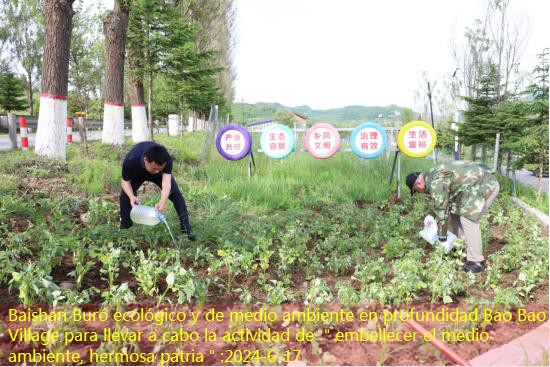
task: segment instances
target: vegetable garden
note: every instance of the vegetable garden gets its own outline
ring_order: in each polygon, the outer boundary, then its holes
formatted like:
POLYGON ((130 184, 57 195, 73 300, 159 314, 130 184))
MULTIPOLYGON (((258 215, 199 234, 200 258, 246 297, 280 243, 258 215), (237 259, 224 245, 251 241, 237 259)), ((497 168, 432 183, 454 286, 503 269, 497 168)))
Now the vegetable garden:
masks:
MULTIPOLYGON (((4 318, 8 304, 18 304, 21 310, 30 305, 47 304, 60 308, 78 305, 85 309, 97 309, 101 304, 116 309, 123 307, 179 305, 226 308, 237 304, 245 310, 261 306, 277 309, 313 307, 328 310, 338 308, 382 310, 410 305, 435 311, 446 305, 468 310, 480 305, 504 312, 522 307, 548 312, 548 235, 502 192, 482 222, 484 252, 490 265, 481 276, 462 272, 466 245, 458 239, 456 249, 448 255, 424 242, 418 235, 431 202, 423 195, 396 200, 388 183, 391 162, 381 157, 366 162, 362 174, 359 159, 349 154, 338 154, 330 160, 316 160, 305 154, 294 154, 280 162, 256 156, 256 174, 249 180, 244 162, 230 162, 216 156, 207 163, 199 163, 202 137, 188 134, 181 138, 158 138, 174 156, 174 175, 188 203, 191 222, 199 239, 190 243, 185 236, 178 236, 178 248, 173 248, 165 227, 136 226, 126 231, 119 231, 118 201, 121 162, 129 146, 114 148, 92 143, 89 154, 79 145, 69 145, 67 164, 39 160, 30 153, 1 153, 0 158, 0 298, 3 304, 0 315, 4 318)), ((450 362, 428 343, 377 343, 368 348, 355 344, 335 344, 332 333, 352 326, 327 323, 308 325, 313 333, 331 329, 317 339, 294 347, 303 350, 300 359, 312 364, 445 364, 450 362)), ((512 322, 474 325, 492 335, 489 343, 457 343, 453 347, 468 358, 508 341, 539 324, 512 322)), ((98 341, 95 349, 113 350, 179 348, 172 345, 146 345, 98 341)), ((434 163, 429 159, 402 159, 402 172, 422 171, 434 163)), ((145 204, 154 204, 159 193, 156 187, 145 185, 139 196, 145 204)), ((176 213, 170 204, 166 215, 172 228, 177 228, 176 213)), ((438 326, 447 329, 472 329, 472 325, 445 323, 438 326)), ((250 344, 249 349, 278 348, 282 345, 250 344)), ((5 325, 0 325, 1 344, 6 347, 5 325)), ((70 328, 63 323, 35 328, 70 328)), ((393 329, 407 328, 402 323, 395 323, 393 329)), ((49 344, 48 350, 67 347, 49 344)), ((85 342, 70 348, 88 348, 85 342)), ((6 365, 6 355, 0 354, 0 362, 6 365)), ((220 361, 206 359, 205 363, 216 364, 220 361)))

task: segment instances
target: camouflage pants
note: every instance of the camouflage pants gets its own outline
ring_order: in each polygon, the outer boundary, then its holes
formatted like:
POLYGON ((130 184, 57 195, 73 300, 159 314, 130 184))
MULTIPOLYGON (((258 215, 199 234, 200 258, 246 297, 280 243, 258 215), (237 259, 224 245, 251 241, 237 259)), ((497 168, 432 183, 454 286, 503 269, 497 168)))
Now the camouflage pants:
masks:
MULTIPOLYGON (((457 236, 465 238, 467 245, 467 260, 472 261, 479 262, 484 260, 483 252, 481 231, 479 222, 475 222, 467 218, 452 214, 451 215, 451 220, 453 231, 457 236)), ((499 190, 499 185, 497 181, 496 188, 487 200, 481 214, 483 215, 488 209, 497 197, 499 190)))

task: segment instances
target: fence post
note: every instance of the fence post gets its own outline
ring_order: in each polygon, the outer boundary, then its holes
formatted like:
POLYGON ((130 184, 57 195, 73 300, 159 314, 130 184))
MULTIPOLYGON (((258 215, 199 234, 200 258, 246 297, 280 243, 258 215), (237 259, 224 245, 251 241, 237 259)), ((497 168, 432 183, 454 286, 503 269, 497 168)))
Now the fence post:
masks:
POLYGON ((512 150, 510 149, 507 150, 508 156, 507 154, 506 172, 506 177, 509 177, 510 172, 511 168, 512 152, 512 150))
MULTIPOLYGON (((499 150, 500 134, 501 133, 497 133, 496 135, 495 148, 494 154, 493 171, 496 172, 498 167, 499 150)), ((499 173, 501 173, 500 171, 499 173)))
POLYGON ((29 149, 28 137, 27 130, 26 118, 22 116, 22 117, 19 118, 20 131, 21 141, 21 147, 23 151, 28 151, 29 149))
POLYGON ((398 171, 397 172, 397 199, 401 199, 401 191, 400 187, 401 181, 401 162, 400 155, 398 155, 397 160, 398 171))
POLYGON ((9 136, 11 144, 11 149, 13 150, 17 149, 17 136, 15 114, 11 113, 8 113, 7 117, 9 136))

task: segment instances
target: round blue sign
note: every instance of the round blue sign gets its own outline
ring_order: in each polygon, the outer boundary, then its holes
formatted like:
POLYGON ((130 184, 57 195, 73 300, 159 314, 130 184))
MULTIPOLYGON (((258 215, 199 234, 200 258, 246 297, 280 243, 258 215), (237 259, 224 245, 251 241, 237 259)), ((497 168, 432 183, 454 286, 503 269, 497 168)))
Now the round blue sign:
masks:
POLYGON ((366 122, 368 123, 363 123, 356 127, 351 134, 350 143, 353 152, 360 157, 363 158, 369 159, 377 157, 385 151, 387 142, 387 135, 384 129, 377 124, 372 122, 366 122))
POLYGON ((261 136, 261 149, 266 155, 272 158, 279 159, 284 158, 291 154, 295 149, 296 142, 294 134, 289 127, 281 124, 275 124, 264 131, 261 136))

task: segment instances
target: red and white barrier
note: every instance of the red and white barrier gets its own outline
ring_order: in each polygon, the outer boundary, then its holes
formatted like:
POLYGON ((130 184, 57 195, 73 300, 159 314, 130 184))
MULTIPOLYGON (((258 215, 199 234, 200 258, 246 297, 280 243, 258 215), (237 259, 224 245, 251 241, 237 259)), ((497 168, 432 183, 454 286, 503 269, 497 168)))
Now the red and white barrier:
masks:
POLYGON ((141 104, 131 104, 132 122, 132 139, 134 143, 151 140, 147 124, 147 117, 145 105, 141 104))
POLYGON ((104 104, 104 121, 102 135, 102 141, 104 144, 121 145, 124 143, 124 105, 119 103, 115 103, 106 101, 104 104))
POLYGON ((24 152, 29 150, 28 135, 27 126, 25 117, 20 117, 19 120, 20 131, 21 143, 21 148, 24 152))
POLYGON ((46 93, 42 93, 40 99, 40 104, 38 124, 36 135, 35 153, 39 156, 65 160, 66 158, 66 137, 67 97, 62 95, 57 95, 46 93))
POLYGON ((68 118, 66 119, 67 131, 67 143, 72 143, 73 141, 72 132, 73 120, 72 118, 68 118))

